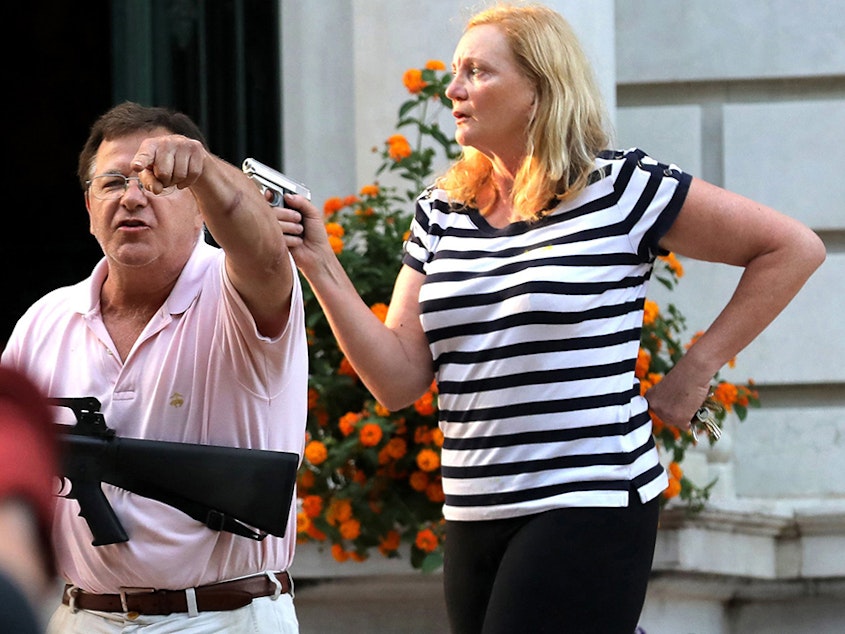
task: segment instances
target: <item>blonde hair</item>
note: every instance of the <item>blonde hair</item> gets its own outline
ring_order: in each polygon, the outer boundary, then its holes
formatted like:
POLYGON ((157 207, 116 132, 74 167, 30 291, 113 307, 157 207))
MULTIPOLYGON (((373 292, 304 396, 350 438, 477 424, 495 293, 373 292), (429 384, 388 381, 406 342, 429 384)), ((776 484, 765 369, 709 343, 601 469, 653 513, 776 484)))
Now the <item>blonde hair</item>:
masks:
MULTIPOLYGON (((608 147, 609 136, 606 130, 604 105, 589 62, 568 22, 558 13, 541 5, 517 6, 503 3, 480 12, 469 19, 464 32, 478 25, 494 25, 502 30, 521 69, 534 86, 536 97, 536 112, 528 127, 524 159, 515 176, 511 201, 516 219, 527 220, 537 219, 552 204, 575 196, 585 187, 597 154, 608 147)), ((492 163, 485 155, 471 147, 465 147, 461 156, 437 181, 437 186, 445 190, 453 200, 476 206, 478 196, 491 179, 492 163)))

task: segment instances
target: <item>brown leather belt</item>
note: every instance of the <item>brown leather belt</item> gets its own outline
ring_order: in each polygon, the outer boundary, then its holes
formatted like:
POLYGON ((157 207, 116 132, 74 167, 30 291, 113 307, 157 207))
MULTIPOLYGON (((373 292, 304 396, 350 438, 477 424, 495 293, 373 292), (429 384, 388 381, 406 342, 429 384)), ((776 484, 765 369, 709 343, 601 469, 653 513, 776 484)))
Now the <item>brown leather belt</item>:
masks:
MULTIPOLYGON (((132 612, 149 615, 159 615, 190 612, 186 590, 154 590, 136 589, 128 590, 120 594, 92 594, 68 584, 62 596, 63 603, 77 609, 111 612, 132 612)), ((237 609, 250 604, 254 598, 272 596, 280 590, 266 573, 241 579, 216 583, 195 588, 196 611, 227 611, 237 609)), ((275 572, 274 574, 281 586, 280 594, 290 593, 292 588, 291 578, 287 572, 275 572)))

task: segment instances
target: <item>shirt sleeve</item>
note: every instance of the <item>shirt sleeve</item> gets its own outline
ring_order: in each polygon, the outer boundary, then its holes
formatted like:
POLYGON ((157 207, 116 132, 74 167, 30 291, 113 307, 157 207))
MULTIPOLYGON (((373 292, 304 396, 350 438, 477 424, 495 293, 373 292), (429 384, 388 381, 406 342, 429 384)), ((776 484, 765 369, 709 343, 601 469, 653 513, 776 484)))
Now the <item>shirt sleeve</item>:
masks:
POLYGON ((689 189, 692 176, 675 165, 662 163, 654 159, 640 149, 628 150, 621 177, 616 182, 624 185, 620 195, 623 201, 622 208, 628 209, 629 235, 633 248, 644 261, 668 253, 658 245, 659 241, 671 227, 680 212, 689 189))
POLYGON ((435 224, 433 217, 440 207, 449 205, 445 198, 445 192, 430 187, 418 197, 415 206, 415 212, 410 227, 409 236, 403 247, 404 253, 402 262, 419 272, 424 273, 424 268, 433 256, 437 238, 432 229, 435 224))

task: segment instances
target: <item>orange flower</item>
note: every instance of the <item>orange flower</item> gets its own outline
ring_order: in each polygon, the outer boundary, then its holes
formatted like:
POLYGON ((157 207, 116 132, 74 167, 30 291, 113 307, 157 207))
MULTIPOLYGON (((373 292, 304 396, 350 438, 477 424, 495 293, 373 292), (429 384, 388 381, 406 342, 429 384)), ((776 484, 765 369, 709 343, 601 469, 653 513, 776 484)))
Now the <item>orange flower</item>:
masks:
POLYGON ((316 482, 316 478, 313 472, 309 470, 301 470, 298 479, 298 485, 302 491, 306 491, 312 488, 316 482))
POLYGON ((425 392, 414 404, 415 410, 421 415, 426 416, 431 415, 435 412, 434 397, 431 392, 425 392))
POLYGON ((326 521, 333 525, 337 525, 352 518, 352 509, 351 502, 347 499, 334 499, 331 503, 326 513, 326 521))
POLYGON ((435 428, 437 429, 432 430, 432 441, 434 445, 438 447, 442 447, 444 441, 444 437, 442 432, 439 428, 435 428))
POLYGON ((678 260, 674 253, 670 253, 664 256, 659 256, 660 259, 664 261, 673 273, 679 278, 683 277, 684 271, 682 264, 678 260))
POLYGON ((353 205, 359 201, 359 199, 354 195, 347 195, 343 200, 344 206, 349 206, 353 205))
POLYGON ((651 355, 649 351, 643 348, 639 348, 635 369, 635 376, 641 379, 647 376, 651 361, 651 355))
POLYGON ((400 134, 395 134, 388 138, 387 142, 388 146, 388 155, 395 161, 400 161, 403 159, 408 157, 412 152, 410 144, 404 136, 400 134))
POLYGON ((391 438, 385 447, 387 454, 394 459, 401 459, 407 452, 407 444, 404 438, 391 438))
POLYGON ((340 533, 343 538, 349 540, 355 540, 360 534, 361 530, 360 521, 354 518, 342 522, 339 528, 340 533))
POLYGON ((351 377, 356 380, 358 375, 349 361, 346 357, 343 357, 338 368, 338 374, 351 377))
POLYGON ((326 427, 328 424, 328 413, 324 408, 319 408, 313 412, 318 422, 319 427, 326 427))
POLYGON ((324 204, 324 213, 326 216, 330 216, 339 211, 345 206, 341 198, 337 197, 331 197, 326 200, 324 204))
POLYGON ((325 225, 325 229, 329 236, 343 237, 345 234, 345 230, 341 224, 334 222, 327 222, 325 225))
POLYGON ((331 548, 331 552, 334 559, 339 562, 342 563, 349 559, 349 553, 346 552, 340 544, 333 544, 331 548))
POLYGON ((388 307, 385 303, 377 303, 370 307, 371 311, 378 317, 380 321, 384 323, 387 315, 388 307))
POLYGON ((328 452, 325 444, 317 440, 312 440, 306 445, 304 454, 307 461, 316 466, 323 463, 328 458, 328 452))
POLYGON ((339 254, 343 251, 344 243, 342 239, 338 237, 333 235, 329 235, 328 240, 332 249, 335 254, 339 254))
POLYGON ((366 185, 361 188, 360 193, 361 196, 374 197, 379 195, 380 189, 377 184, 369 184, 371 185, 366 185))
POLYGON ((668 469, 672 477, 680 481, 683 475, 683 471, 680 465, 676 462, 672 461, 669 465, 668 469))
POLYGON ((666 499, 670 499, 677 496, 681 490, 681 485, 680 481, 674 478, 670 478, 667 488, 663 491, 663 495, 666 499))
POLYGON ((355 427, 362 417, 361 414, 353 412, 346 412, 338 421, 338 428, 344 436, 349 436, 354 431, 355 427))
POLYGON ((416 462, 420 469, 427 472, 432 472, 439 468, 440 464, 440 457, 433 449, 422 449, 417 456, 416 462))
POLYGON ((427 69, 436 71, 441 70, 445 70, 445 64, 441 60, 431 59, 426 62, 425 67, 427 69))
POLYGON ((319 399, 319 392, 313 388, 308 388, 308 408, 311 409, 315 408, 317 406, 319 399))
POLYGON ((420 69, 408 69, 403 75, 403 83, 410 93, 415 94, 420 92, 428 84, 422 78, 422 73, 420 69))
POLYGON ((318 495, 309 495, 302 499, 302 509, 306 516, 310 518, 315 518, 319 516, 323 508, 323 499, 318 495))
POLYGON ((713 395, 714 399, 721 403, 727 411, 731 411, 733 406, 738 400, 739 391, 736 385, 728 382, 721 382, 715 387, 713 395))
POLYGON ((407 433, 407 421, 405 417, 400 416, 393 419, 393 423, 394 423, 396 427, 395 432, 398 436, 399 435, 407 433))
POLYGON ((395 530, 390 530, 386 535, 380 538, 380 542, 378 548, 382 555, 387 556, 391 553, 396 551, 400 547, 401 540, 399 532, 395 530))
POLYGON ((388 409, 380 403, 376 402, 374 408, 376 415, 383 417, 388 417, 390 414, 390 410, 388 409))
POLYGON ((325 533, 318 529, 314 523, 312 522, 306 531, 307 535, 311 538, 318 541, 325 541, 327 537, 325 533))
POLYGON ((414 471, 409 478, 409 486, 416 491, 421 492, 425 490, 429 483, 429 477, 427 473, 423 471, 414 471))
POLYGON ((659 308, 657 303, 653 301, 646 299, 644 306, 644 311, 643 324, 646 326, 652 325, 658 317, 659 313, 659 308))
POLYGON ((426 491, 426 496, 431 502, 438 503, 443 503, 445 500, 445 496, 442 487, 442 482, 438 479, 427 486, 426 491))
POLYGON ((421 425, 415 429, 414 434, 414 442, 417 444, 428 444, 431 442, 432 436, 431 430, 427 426, 421 425))
MULTIPOLYGON (((752 398, 757 398, 757 394, 755 390, 750 389, 746 386, 738 387, 738 394, 736 402, 739 406, 746 407, 749 405, 752 398)), ((753 383, 750 379, 748 383, 753 383)))
POLYGON ((649 413, 652 419, 653 425, 653 434, 658 435, 666 426, 665 424, 653 411, 649 410, 649 413))
POLYGON ((298 512, 296 520, 297 522, 297 533, 307 533, 312 523, 310 519, 305 512, 298 512))
POLYGON ((359 436, 362 446, 372 447, 375 446, 380 442, 383 435, 383 430, 377 423, 366 423, 359 432, 359 436))
POLYGON ((367 207, 363 209, 358 209, 355 211, 355 215, 361 217, 368 217, 374 215, 374 211, 372 207, 367 207))
POLYGON ((345 232, 344 228, 338 223, 332 222, 328 222, 325 226, 330 244, 334 253, 339 254, 343 249, 344 244, 342 238, 344 236, 345 232))
POLYGON ((415 545, 421 550, 428 553, 432 552, 438 547, 438 541, 437 537, 431 529, 423 529, 418 532, 415 541, 415 545))

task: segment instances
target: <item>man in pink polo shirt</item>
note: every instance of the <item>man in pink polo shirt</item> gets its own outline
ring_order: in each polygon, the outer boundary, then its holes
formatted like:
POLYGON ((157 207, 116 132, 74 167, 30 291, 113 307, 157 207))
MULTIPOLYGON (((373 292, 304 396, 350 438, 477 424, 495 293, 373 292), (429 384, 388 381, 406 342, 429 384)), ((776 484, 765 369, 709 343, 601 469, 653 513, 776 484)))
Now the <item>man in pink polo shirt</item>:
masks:
MULTIPOLYGON (((85 281, 49 293, 34 304, 18 322, 3 353, 2 363, 26 372, 46 396, 97 398, 107 424, 122 437, 302 453, 307 403, 307 353, 301 287, 274 212, 257 187, 238 168, 211 154, 199 129, 186 115, 126 102, 109 110, 96 121, 79 158, 79 174, 91 228, 105 255, 85 281), (204 225, 221 248, 210 246, 203 238, 204 225)), ((58 498, 52 532, 58 570, 69 586, 48 627, 49 632, 105 632, 149 625, 196 632, 299 632, 288 572, 295 549, 295 509, 291 509, 285 538, 269 536, 259 541, 211 529, 171 506, 104 484, 105 495, 130 538, 126 542, 93 547, 91 532, 75 500, 58 498)), ((57 423, 75 423, 71 410, 56 407, 57 423)))

